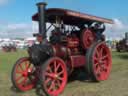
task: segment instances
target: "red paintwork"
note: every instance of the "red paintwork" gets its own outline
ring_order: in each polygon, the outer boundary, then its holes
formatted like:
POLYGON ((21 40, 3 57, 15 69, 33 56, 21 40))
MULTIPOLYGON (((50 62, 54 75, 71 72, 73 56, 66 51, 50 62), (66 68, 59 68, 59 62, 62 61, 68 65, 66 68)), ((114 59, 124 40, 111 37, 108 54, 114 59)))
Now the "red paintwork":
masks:
POLYGON ((66 44, 61 43, 63 44, 56 44, 51 46, 53 46, 54 56, 59 56, 57 57, 65 58, 69 56, 74 55, 80 54, 79 51, 79 46, 80 42, 78 38, 76 37, 68 36, 70 37, 68 37, 64 40, 62 41, 66 44))
POLYGON ((53 56, 62 57, 60 58, 65 58, 70 54, 67 53, 68 49, 64 46, 61 46, 57 44, 55 45, 53 45, 53 49, 54 53, 53 51, 53 56))
MULTIPOLYGON (((62 18, 64 22, 64 24, 75 25, 79 24, 81 22, 87 23, 92 22, 97 22, 108 23, 113 24, 113 21, 110 19, 103 18, 90 15, 74 11, 65 9, 57 8, 50 8, 46 10, 47 19, 48 21, 46 22, 50 22, 55 23, 56 22, 55 18, 56 20, 56 16, 58 16, 62 18)), ((38 21, 38 14, 36 14, 32 16, 32 18, 34 21, 38 21)))
POLYGON ((108 79, 108 75, 109 76, 112 65, 111 54, 109 49, 104 42, 96 46, 95 50, 94 48, 93 59, 93 64, 94 62, 93 66, 94 70, 93 68, 95 76, 97 79, 99 81, 108 79))
POLYGON ((79 47, 80 41, 77 37, 69 37, 68 39, 67 37, 68 44, 67 42, 67 47, 70 48, 75 48, 79 47))
POLYGON ((15 80, 15 84, 18 88, 18 89, 22 91, 26 91, 30 90, 35 87, 35 83, 37 79, 36 77, 31 80, 29 79, 29 75, 32 74, 33 70, 34 70, 34 66, 30 63, 28 58, 26 57, 27 58, 22 58, 17 62, 17 66, 15 68, 14 74, 15 72, 14 76, 15 80), (29 82, 31 83, 28 83, 29 82))
POLYGON ((73 67, 73 68, 77 68, 80 67, 85 66, 86 62, 85 57, 84 55, 77 55, 75 56, 70 56, 71 63, 73 67))
POLYGON ((84 29, 82 33, 81 39, 82 43, 83 46, 81 46, 85 49, 88 49, 93 43, 96 39, 95 33, 93 32, 89 29, 84 29))
POLYGON ((49 59, 47 63, 47 66, 45 70, 43 70, 44 75, 43 76, 44 80, 43 84, 45 92, 46 92, 51 96, 58 96, 64 89, 66 85, 67 81, 67 76, 66 65, 63 60, 57 57, 52 57, 54 58, 49 59))
POLYGON ((85 61, 85 55, 80 55, 79 51, 77 47, 75 48, 71 48, 71 49, 64 46, 55 45, 57 46, 53 46, 54 50, 54 56, 60 57, 66 59, 66 58, 70 58, 70 62, 72 63, 68 64, 68 65, 72 67, 72 68, 77 67, 85 66, 86 62, 85 61))

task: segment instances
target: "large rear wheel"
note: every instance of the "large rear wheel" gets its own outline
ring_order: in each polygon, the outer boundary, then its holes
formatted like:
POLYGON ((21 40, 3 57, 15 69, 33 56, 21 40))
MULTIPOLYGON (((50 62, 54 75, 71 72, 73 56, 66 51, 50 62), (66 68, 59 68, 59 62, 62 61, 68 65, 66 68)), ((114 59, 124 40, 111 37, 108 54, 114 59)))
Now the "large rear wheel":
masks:
POLYGON ((88 49, 86 56, 86 67, 88 72, 91 77, 92 80, 95 81, 100 81, 108 79, 108 78, 110 74, 111 66, 112 66, 111 53, 108 47, 105 43, 105 42, 100 41, 95 43, 88 49))

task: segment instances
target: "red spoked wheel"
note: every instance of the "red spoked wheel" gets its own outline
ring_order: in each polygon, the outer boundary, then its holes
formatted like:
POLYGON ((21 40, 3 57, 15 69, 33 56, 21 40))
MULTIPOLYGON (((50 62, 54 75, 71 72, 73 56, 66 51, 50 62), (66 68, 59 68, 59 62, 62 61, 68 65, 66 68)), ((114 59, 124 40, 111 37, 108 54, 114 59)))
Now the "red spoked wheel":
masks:
POLYGON ((41 78, 41 82, 43 89, 43 91, 47 94, 45 95, 52 96, 57 96, 62 93, 66 85, 67 81, 67 71, 66 66, 63 60, 57 57, 53 57, 51 58, 45 62, 42 66, 41 78))
POLYGON ((24 58, 20 58, 16 63, 13 68, 12 73, 11 79, 12 79, 13 86, 19 91, 26 91, 30 90, 35 87, 36 82, 37 80, 35 79, 37 79, 35 75, 35 70, 36 70, 34 66, 32 65, 34 64, 31 64, 28 57, 22 57, 24 58))
POLYGON ((88 49, 93 43, 94 42, 96 37, 94 32, 93 32, 89 29, 85 29, 82 33, 81 40, 82 38, 81 42, 82 40, 83 47, 84 49, 88 49))
POLYGON ((86 56, 86 60, 87 64, 86 62, 86 67, 88 71, 88 72, 90 75, 93 81, 102 81, 108 79, 108 78, 110 74, 112 64, 111 53, 108 47, 105 43, 106 42, 97 42, 95 43, 89 48, 87 53, 86 56))

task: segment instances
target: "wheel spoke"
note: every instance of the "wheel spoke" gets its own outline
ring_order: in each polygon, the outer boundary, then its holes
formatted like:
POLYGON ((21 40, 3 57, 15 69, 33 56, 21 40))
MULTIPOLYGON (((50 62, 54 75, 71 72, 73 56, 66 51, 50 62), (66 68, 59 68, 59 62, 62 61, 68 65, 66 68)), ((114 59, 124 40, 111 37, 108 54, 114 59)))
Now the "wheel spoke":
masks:
POLYGON ((99 77, 101 74, 101 69, 99 65, 96 71, 96 75, 99 77))
POLYGON ((103 67, 103 71, 106 72, 107 72, 107 68, 103 67))
POLYGON ((56 72, 57 68, 56 70, 57 66, 57 61, 54 61, 54 70, 55 74, 56 72))
POLYGON ((101 46, 100 53, 100 57, 104 56, 103 55, 103 48, 101 46))
POLYGON ((30 66, 33 65, 29 63, 26 67, 27 70, 32 67, 30 66))
POLYGON ((106 65, 106 60, 102 60, 102 64, 105 65, 106 65))
POLYGON ((27 80, 27 78, 23 78, 25 79, 21 82, 21 84, 25 84, 27 80))
POLYGON ((98 62, 96 63, 94 64, 97 65, 100 63, 98 62))
POLYGON ((25 63, 25 67, 28 68, 28 64, 29 64, 27 60, 25 63))
POLYGON ((49 77, 52 77, 53 79, 54 75, 54 74, 46 72, 45 75, 49 77))
POLYGON ((100 72, 103 72, 104 70, 104 68, 102 66, 100 69, 100 72))
POLYGON ((99 54, 100 56, 98 49, 96 49, 96 54, 99 59, 99 54))
POLYGON ((56 80, 56 83, 59 88, 61 86, 61 82, 58 80, 56 80))
POLYGON ((55 73, 57 73, 57 72, 60 67, 60 63, 56 66, 55 73))
POLYGON ((95 63, 94 65, 96 69, 99 67, 99 63, 95 63))
POLYGON ((95 56, 94 55, 94 60, 97 61, 99 61, 99 59, 95 56))
POLYGON ((107 58, 109 56, 108 55, 102 56, 101 60, 102 59, 103 60, 107 58))
POLYGON ((22 74, 24 73, 18 70, 16 70, 16 73, 18 74, 22 74))
POLYGON ((21 70, 24 71, 23 66, 22 68, 22 64, 23 63, 19 64, 21 70))
POLYGON ((52 73, 52 68, 51 70, 50 64, 47 69, 47 72, 52 73))
POLYGON ((62 77, 58 77, 57 79, 62 81, 64 79, 62 77))
POLYGON ((100 72, 101 68, 100 64, 97 68, 97 72, 100 72))
POLYGON ((22 75, 20 76, 17 78, 16 77, 16 81, 18 81, 22 78, 24 77, 22 75))
POLYGON ((55 84, 54 80, 53 80, 49 88, 48 87, 49 91, 50 91, 54 89, 55 85, 55 84))
POLYGON ((63 74, 64 72, 64 70, 60 71, 62 72, 57 73, 58 75, 59 76, 63 74))
POLYGON ((105 63, 103 66, 103 70, 106 72, 108 69, 108 67, 105 63))
POLYGON ((51 80, 51 78, 47 78, 47 80, 45 80, 45 82, 46 84, 50 82, 51 80))

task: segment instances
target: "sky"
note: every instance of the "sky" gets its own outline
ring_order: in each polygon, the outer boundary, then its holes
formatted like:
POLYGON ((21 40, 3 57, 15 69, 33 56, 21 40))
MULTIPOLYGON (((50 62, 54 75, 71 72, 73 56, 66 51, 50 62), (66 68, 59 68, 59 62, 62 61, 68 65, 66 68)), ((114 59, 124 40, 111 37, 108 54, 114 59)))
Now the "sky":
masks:
POLYGON ((128 14, 127 10, 128 8, 127 3, 128 5, 128 0, 0 0, 0 13, 1 11, 0 18, 0 38, 5 38, 28 37, 32 36, 32 34, 36 32, 38 27, 37 28, 37 23, 33 22, 32 23, 31 17, 33 14, 37 12, 37 10, 36 3, 44 1, 48 3, 48 8, 54 7, 58 8, 62 8, 74 10, 79 11, 85 13, 91 14, 97 16, 113 19, 115 23, 112 25, 110 25, 106 24, 107 28, 105 32, 105 35, 110 39, 115 38, 121 38, 124 36, 124 32, 127 32, 128 30, 128 14))

